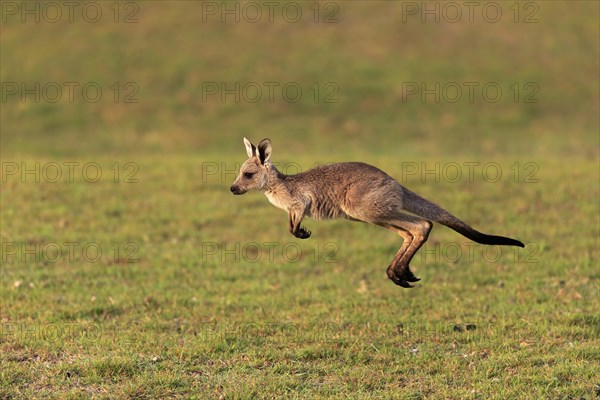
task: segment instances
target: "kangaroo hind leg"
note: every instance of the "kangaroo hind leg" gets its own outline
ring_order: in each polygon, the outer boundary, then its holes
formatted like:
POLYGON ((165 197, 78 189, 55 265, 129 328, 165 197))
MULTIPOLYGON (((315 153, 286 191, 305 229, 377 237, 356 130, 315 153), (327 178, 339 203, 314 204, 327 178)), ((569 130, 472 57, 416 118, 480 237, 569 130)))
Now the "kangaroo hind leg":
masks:
POLYGON ((432 224, 430 221, 406 214, 401 213, 392 219, 378 225, 380 225, 398 233, 403 239, 403 243, 391 263, 387 270, 388 277, 397 285, 407 288, 414 287, 408 282, 415 282, 421 280, 414 275, 410 269, 409 264, 415 254, 427 239, 432 228, 432 224))

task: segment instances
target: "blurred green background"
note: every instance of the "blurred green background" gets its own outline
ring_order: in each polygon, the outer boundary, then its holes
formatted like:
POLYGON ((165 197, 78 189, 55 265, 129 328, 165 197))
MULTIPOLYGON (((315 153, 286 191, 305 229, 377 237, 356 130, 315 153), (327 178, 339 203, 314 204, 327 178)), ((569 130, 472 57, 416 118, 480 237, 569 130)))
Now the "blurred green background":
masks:
MULTIPOLYGON (((507 153, 532 157, 538 155, 596 157, 598 145, 598 4, 586 1, 504 4, 497 23, 487 22, 484 16, 495 14, 483 4, 473 9, 473 23, 469 22, 468 8, 461 5, 461 19, 453 24, 454 10, 437 2, 439 23, 435 22, 436 14, 423 14, 426 2, 384 2, 320 3, 316 24, 314 3, 301 3, 302 17, 294 24, 293 8, 284 12, 284 3, 272 9, 272 23, 267 5, 255 24, 254 7, 238 2, 238 13, 221 15, 222 6, 212 15, 210 6, 217 2, 159 2, 121 3, 118 8, 101 7, 102 16, 97 23, 85 22, 83 3, 73 11, 74 22, 69 22, 66 7, 58 23, 35 23, 33 15, 5 14, 2 29, 2 81, 28 85, 71 82, 81 83, 71 104, 65 92, 58 103, 22 101, 19 95, 7 95, 2 104, 2 155, 35 154, 65 156, 116 153, 185 153, 220 155, 239 149, 242 135, 257 141, 270 136, 279 155, 283 145, 301 153, 312 151, 328 154, 372 152, 376 154, 394 155, 507 153), (403 99, 403 86, 411 82, 433 84, 477 82, 474 101, 468 101, 466 85, 461 101, 436 103, 431 95, 423 102, 419 94, 403 99), (232 85, 256 82, 264 88, 262 99, 255 103, 210 95, 203 99, 203 84, 214 82, 232 85), (304 92, 297 104, 285 100, 279 89, 288 82, 298 83, 304 92), (83 100, 80 88, 92 81, 102 88, 102 97, 96 104, 83 100), (504 92, 497 103, 484 100, 481 90, 489 82, 497 83, 504 92), (336 84, 335 103, 324 103, 328 83, 336 84), (268 101, 266 82, 280 83, 273 102, 268 101), (124 103, 135 88, 123 88, 128 82, 137 85, 136 103, 124 103), (524 101, 535 89, 524 87, 528 82, 537 85, 534 104, 524 101), (322 91, 315 103, 313 84, 318 83, 322 91), (119 84, 120 97, 114 102, 115 82, 119 84), (515 85, 519 85, 520 93, 515 97, 515 85), (409 6, 418 5, 416 15, 409 6)), ((52 8, 44 12, 52 19, 52 8)))
POLYGON ((198 2, 194 1, 76 2, 71 19, 65 2, 0 2, 0 119, 2 268, 0 272, 0 398, 476 398, 590 398, 597 396, 600 379, 599 330, 599 62, 599 3, 594 1, 476 2, 471 14, 466 2, 198 2), (256 193, 233 197, 228 189, 245 157, 244 135, 255 143, 267 136, 273 141, 273 161, 296 170, 331 161, 364 161, 378 166, 413 190, 434 201, 482 231, 514 237, 528 244, 524 250, 475 246, 473 258, 440 254, 441 245, 455 245, 466 254, 472 243, 439 225, 410 266, 422 280, 414 290, 399 289, 386 278, 385 269, 401 243, 396 234, 364 223, 304 221, 314 235, 304 242, 287 234, 287 216, 256 193), (253 243, 300 247, 300 260, 263 256, 258 263, 235 249, 253 243), (53 260, 39 248, 69 242, 99 245, 105 253, 92 263, 79 252, 53 260), (90 183, 80 168, 96 162, 104 172, 99 182, 90 183), (58 183, 35 171, 53 163, 64 167, 58 183), (480 166, 498 164, 502 177, 494 181, 480 166), (442 171, 454 162, 463 168, 457 181, 442 171), (292 323, 294 334, 268 329, 270 323, 292 323), (66 162, 79 162, 73 181, 68 179, 66 162), (239 101, 220 90, 240 86, 239 101), (492 263, 484 251, 505 251, 492 263), (466 163, 479 163, 471 180, 466 163), (241 335, 239 326, 260 328, 241 335), (408 176, 407 165, 421 169, 408 176), (207 255, 206 244, 220 250, 207 255), (334 263, 325 262, 334 247, 334 263))

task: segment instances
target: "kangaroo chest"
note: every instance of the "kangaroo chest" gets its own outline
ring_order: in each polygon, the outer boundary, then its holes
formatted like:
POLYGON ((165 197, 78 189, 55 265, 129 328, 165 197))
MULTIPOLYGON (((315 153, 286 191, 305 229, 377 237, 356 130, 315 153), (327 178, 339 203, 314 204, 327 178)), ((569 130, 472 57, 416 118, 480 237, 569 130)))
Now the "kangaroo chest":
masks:
POLYGON ((298 202, 305 205, 305 216, 318 220, 341 218, 346 218, 347 216, 344 212, 334 200, 327 196, 316 196, 309 193, 304 193, 302 198, 295 198, 290 194, 277 191, 266 191, 265 194, 270 203, 276 207, 287 211, 294 203, 298 202))
POLYGON ((289 201, 287 201, 286 197, 281 195, 281 194, 269 191, 268 190, 265 194, 270 203, 276 207, 287 211, 289 207, 289 201))

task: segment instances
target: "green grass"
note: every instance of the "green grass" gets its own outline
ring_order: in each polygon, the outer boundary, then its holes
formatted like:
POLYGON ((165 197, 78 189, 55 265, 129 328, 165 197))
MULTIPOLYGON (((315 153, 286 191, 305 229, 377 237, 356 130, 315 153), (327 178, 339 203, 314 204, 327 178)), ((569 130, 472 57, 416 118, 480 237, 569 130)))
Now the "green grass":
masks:
POLYGON ((513 24, 509 18, 497 24, 401 23, 401 3, 340 3, 338 24, 286 23, 201 23, 201 3, 139 3, 138 24, 88 23, 1 23, 1 82, 98 82, 104 89, 115 81, 137 83, 139 103, 112 102, 107 94, 99 103, 3 100, 1 112, 2 165, 1 226, 0 398, 347 398, 596 399, 600 383, 598 98, 598 4, 591 2, 539 3, 538 24, 513 24), (273 139, 273 160, 291 170, 325 162, 359 160, 379 166, 406 186, 441 205, 482 231, 518 238, 528 245, 522 250, 474 245, 449 229, 436 225, 425 247, 415 257, 411 269, 423 280, 408 291, 389 282, 384 271, 402 242, 398 236, 377 227, 343 221, 304 222, 314 235, 303 242, 287 233, 287 216, 257 192, 234 198, 228 189, 245 154, 241 137, 273 139), (514 83, 536 82, 539 102, 441 102, 401 101, 402 83, 411 82, 498 82, 504 89, 514 83), (202 82, 297 82, 304 88, 333 81, 339 88, 338 103, 316 102, 304 95, 300 102, 202 102, 202 82), (10 174, 6 168, 33 168, 38 162, 41 176, 10 174), (482 167, 496 162, 503 174, 496 182, 482 167), (50 182, 50 162, 62 167, 63 178, 50 182), (449 167, 461 165, 462 178, 452 183, 449 167), (102 178, 92 184, 93 171, 91 163, 101 168, 102 178), (440 175, 419 175, 439 163, 440 175), (469 161, 477 163, 472 180, 467 177, 469 161), (70 180, 67 162, 78 162, 70 180), (406 173, 416 164, 419 173, 406 173))

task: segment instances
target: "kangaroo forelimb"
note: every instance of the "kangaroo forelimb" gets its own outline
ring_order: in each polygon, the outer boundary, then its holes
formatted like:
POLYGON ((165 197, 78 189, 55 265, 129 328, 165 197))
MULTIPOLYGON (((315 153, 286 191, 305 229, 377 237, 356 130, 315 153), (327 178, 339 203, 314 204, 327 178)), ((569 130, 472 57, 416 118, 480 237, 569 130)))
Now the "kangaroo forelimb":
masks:
POLYGON ((289 230, 292 235, 298 238, 303 239, 309 238, 311 236, 311 232, 300 226, 302 219, 302 214, 296 213, 292 211, 289 211, 289 230))

